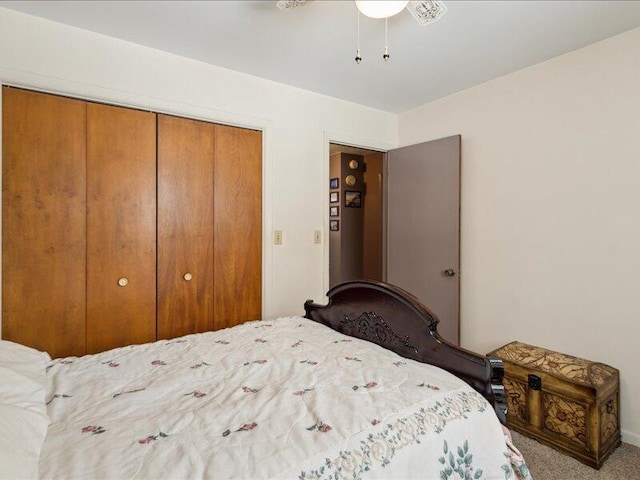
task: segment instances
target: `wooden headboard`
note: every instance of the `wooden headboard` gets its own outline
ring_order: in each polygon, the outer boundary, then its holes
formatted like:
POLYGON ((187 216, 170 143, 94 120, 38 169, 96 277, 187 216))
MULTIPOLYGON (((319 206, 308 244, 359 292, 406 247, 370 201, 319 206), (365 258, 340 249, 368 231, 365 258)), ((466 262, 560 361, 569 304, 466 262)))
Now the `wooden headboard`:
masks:
POLYGON ((423 305, 412 295, 398 287, 386 283, 370 281, 354 281, 338 285, 328 292, 329 301, 327 305, 315 304, 311 299, 304 302, 305 317, 323 324, 341 333, 375 343, 404 357, 443 368, 465 381, 484 396, 493 406, 500 421, 505 425, 507 406, 502 380, 504 372, 502 362, 458 347, 441 338, 437 331, 439 320, 436 315, 423 305))

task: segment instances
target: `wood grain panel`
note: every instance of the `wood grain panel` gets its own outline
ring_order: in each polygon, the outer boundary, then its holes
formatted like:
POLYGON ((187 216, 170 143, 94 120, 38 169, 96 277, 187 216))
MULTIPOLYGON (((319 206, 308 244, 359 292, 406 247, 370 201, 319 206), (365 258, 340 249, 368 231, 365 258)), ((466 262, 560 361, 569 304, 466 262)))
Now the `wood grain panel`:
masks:
POLYGON ((156 115, 152 113, 104 105, 87 104, 87 201, 88 205, 87 228, 87 348, 90 353, 125 345, 153 341, 156 337, 156 115), (127 278, 128 283, 124 288, 118 285, 119 278, 127 278))
POLYGON ((3 91, 3 171, 2 300, 3 338, 46 351, 53 357, 85 354, 85 203, 86 195, 85 172, 85 130, 86 102, 5 87, 3 91))
POLYGON ((214 329, 224 328, 249 320, 261 318, 262 260, 262 132, 233 127, 216 125, 214 180, 214 206, 216 214, 214 220, 214 283, 215 287, 214 314, 214 329))
POLYGON ((158 338, 169 338, 213 329, 213 247, 214 243, 213 226, 214 217, 213 191, 215 124, 162 115, 158 115, 158 338), (189 282, 184 279, 186 272, 193 276, 189 282))

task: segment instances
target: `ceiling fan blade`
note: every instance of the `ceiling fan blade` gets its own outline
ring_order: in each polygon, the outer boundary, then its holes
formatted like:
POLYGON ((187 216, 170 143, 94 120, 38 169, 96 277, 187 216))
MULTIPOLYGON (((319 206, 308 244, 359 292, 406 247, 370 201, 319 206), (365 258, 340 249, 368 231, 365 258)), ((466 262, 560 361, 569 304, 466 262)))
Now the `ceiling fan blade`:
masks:
POLYGON ((277 7, 281 10, 285 11, 292 10, 305 5, 307 2, 307 0, 279 0, 281 1, 277 1, 277 7))
POLYGON ((421 1, 409 1, 407 8, 418 22, 422 26, 430 24, 435 22, 441 18, 446 13, 447 9, 443 2, 438 0, 425 0, 421 1))

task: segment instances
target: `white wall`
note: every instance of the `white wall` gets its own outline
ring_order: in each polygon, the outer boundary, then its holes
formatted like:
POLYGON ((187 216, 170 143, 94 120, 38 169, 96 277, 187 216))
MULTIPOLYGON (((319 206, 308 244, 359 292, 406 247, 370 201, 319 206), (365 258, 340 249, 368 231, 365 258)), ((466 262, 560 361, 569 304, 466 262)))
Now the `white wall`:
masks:
POLYGON ((133 106, 225 123, 263 129, 265 170, 264 181, 264 317, 301 313, 304 300, 311 298, 322 302, 328 281, 326 264, 327 245, 313 245, 313 230, 320 229, 328 241, 328 141, 334 140, 382 149, 397 145, 397 116, 332 98, 290 87, 64 25, 0 8, 0 82, 120 104, 133 106), (272 229, 284 230, 284 246, 272 246, 272 229))
POLYGON ((484 353, 515 339, 605 363, 620 368, 623 440, 640 446, 640 306, 640 28, 447 97, 400 115, 400 145, 406 145, 461 133, 462 137, 461 329, 463 346, 484 353))

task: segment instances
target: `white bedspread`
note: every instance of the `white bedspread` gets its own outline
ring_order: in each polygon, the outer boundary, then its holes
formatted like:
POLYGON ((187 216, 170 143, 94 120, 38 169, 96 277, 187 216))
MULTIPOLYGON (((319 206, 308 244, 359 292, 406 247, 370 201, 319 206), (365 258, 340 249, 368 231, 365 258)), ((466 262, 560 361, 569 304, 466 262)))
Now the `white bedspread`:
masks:
POLYGON ((408 360, 368 342, 341 335, 324 326, 297 316, 270 321, 250 322, 234 328, 138 346, 126 347, 91 356, 53 360, 49 366, 48 412, 51 422, 40 460, 41 478, 97 479, 296 478, 347 478, 502 479, 515 478, 500 425, 489 403, 461 380, 435 367, 408 360))

